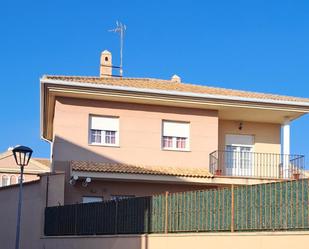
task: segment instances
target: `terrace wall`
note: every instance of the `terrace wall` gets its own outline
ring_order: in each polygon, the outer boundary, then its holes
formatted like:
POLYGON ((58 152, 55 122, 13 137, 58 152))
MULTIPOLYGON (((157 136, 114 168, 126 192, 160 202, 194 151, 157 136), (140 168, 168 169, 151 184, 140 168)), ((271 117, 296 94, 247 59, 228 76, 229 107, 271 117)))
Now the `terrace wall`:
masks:
POLYGON ((89 249, 186 249, 190 248, 199 249, 209 248, 224 249, 232 248, 243 249, 300 249, 307 249, 309 242, 309 232, 260 232, 254 233, 200 233, 163 234, 141 235, 126 235, 104 236, 94 236, 50 237, 46 237, 41 240, 42 248, 47 249, 69 248, 80 249, 88 248, 89 249))
MULTIPOLYGON (((63 204, 64 182, 63 174, 58 174, 56 175, 46 175, 35 181, 24 183, 23 190, 23 198, 21 220, 20 248, 25 249, 29 249, 40 248, 40 238, 43 232, 44 208, 49 205, 53 206, 63 204), (47 188, 48 190, 48 196, 47 193, 47 188)), ((10 185, 12 186, 0 187, 0 249, 9 249, 14 248, 16 231, 18 197, 19 185, 10 185)))

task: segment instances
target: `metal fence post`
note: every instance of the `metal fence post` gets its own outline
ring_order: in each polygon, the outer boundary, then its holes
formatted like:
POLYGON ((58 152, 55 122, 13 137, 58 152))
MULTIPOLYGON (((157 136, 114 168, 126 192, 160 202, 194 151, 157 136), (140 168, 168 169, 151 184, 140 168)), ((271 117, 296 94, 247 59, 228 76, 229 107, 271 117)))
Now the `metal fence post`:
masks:
POLYGON ((232 183, 231 188, 231 232, 234 232, 234 205, 235 207, 234 202, 234 186, 232 183))
POLYGON ((118 201, 116 198, 115 203, 115 234, 119 233, 118 232, 118 201))
POLYGON ((77 214, 78 205, 75 205, 74 211, 75 209, 74 222, 75 220, 74 224, 75 222, 74 227, 74 235, 77 235, 77 217, 78 219, 77 214))
POLYGON ((167 190, 165 193, 165 230, 164 228, 165 233, 168 233, 168 196, 169 192, 167 190))

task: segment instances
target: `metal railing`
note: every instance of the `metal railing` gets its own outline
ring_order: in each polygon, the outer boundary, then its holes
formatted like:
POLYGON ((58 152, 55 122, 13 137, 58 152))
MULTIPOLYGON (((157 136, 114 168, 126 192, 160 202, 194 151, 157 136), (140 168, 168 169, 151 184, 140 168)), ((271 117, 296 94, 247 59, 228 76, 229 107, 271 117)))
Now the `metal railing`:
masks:
POLYGON ((214 151, 209 156, 209 164, 210 172, 215 175, 220 176, 250 177, 257 178, 286 179, 298 179, 303 176, 305 160, 304 155, 290 155, 270 153, 261 153, 242 151, 227 151, 214 151))

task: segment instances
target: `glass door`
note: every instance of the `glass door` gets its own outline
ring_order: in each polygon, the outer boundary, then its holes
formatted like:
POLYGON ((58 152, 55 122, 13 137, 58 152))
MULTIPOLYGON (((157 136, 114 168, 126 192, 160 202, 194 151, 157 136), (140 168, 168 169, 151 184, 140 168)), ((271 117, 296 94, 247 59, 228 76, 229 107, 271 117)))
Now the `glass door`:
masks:
POLYGON ((226 170, 227 175, 236 176, 252 176, 253 170, 253 148, 252 146, 236 145, 226 145, 226 151, 225 160, 226 170))

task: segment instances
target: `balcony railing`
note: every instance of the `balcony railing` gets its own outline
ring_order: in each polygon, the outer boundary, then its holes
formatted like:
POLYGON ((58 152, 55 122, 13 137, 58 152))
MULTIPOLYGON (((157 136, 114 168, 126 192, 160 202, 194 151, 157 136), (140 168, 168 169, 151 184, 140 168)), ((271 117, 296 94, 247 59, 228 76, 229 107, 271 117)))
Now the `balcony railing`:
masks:
POLYGON ((297 179, 303 177, 305 159, 303 155, 289 155, 269 153, 259 153, 243 151, 215 151, 209 155, 209 162, 210 172, 215 175, 220 176, 250 177, 255 178, 285 179, 297 179))

